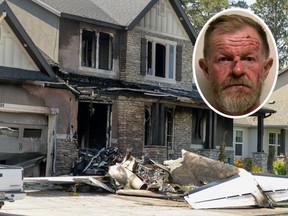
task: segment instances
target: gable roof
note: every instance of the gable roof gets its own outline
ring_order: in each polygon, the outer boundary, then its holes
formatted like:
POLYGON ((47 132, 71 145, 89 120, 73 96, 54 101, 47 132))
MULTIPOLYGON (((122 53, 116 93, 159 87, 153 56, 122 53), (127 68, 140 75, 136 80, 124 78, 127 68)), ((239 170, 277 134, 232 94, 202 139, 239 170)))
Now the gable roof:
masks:
POLYGON ((280 88, 287 85, 288 83, 288 67, 284 68, 283 70, 279 71, 278 76, 278 77, 274 90, 275 91, 280 88))
POLYGON ((1 67, 0 72, 0 77, 2 78, 14 80, 18 78, 21 80, 27 80, 48 81, 52 81, 57 82, 56 76, 52 69, 45 59, 41 54, 39 50, 28 35, 12 11, 9 7, 6 1, 0 1, 0 15, 2 14, 5 20, 14 33, 17 37, 20 42, 25 48, 25 49, 32 59, 41 72, 25 70, 16 68, 5 67, 1 67), (16 76, 21 74, 21 78, 16 76), (34 73, 38 73, 37 75, 34 73))
MULTIPOLYGON (((84 22, 91 23, 108 27, 118 29, 126 30, 130 30, 134 28, 146 14, 159 0, 30 0, 37 4, 60 17, 65 18, 76 20, 84 22)), ((197 34, 182 7, 179 0, 169 0, 169 1, 182 24, 192 42, 195 43, 197 34)))

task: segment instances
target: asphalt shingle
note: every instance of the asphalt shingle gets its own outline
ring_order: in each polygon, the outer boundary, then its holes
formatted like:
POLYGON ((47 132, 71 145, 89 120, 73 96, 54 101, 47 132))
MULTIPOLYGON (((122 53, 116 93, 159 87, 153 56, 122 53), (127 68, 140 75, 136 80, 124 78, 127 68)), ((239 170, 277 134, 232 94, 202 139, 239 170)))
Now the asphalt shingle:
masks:
POLYGON ((26 70, 18 68, 6 67, 0 66, 0 79, 10 80, 17 81, 39 81, 54 82, 58 82, 58 80, 54 77, 50 77, 47 75, 39 71, 26 70))
POLYGON ((116 25, 123 26, 128 26, 144 9, 148 5, 151 0, 39 0, 49 6, 53 8, 61 13, 65 13, 71 15, 82 17, 99 21, 106 22, 116 25))

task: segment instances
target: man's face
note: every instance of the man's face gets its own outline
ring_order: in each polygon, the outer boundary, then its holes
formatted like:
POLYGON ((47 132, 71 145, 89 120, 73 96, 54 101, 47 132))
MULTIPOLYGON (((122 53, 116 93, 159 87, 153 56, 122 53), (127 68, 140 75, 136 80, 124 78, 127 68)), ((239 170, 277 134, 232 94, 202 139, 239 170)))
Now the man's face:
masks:
POLYGON ((211 83, 213 91, 213 102, 216 108, 226 114, 239 115, 245 114, 253 110, 259 106, 259 98, 261 93, 263 81, 267 78, 270 69, 273 63, 273 59, 269 58, 264 58, 262 50, 262 43, 256 31, 250 27, 245 27, 235 32, 224 34, 219 34, 217 29, 213 32, 210 43, 209 56, 205 59, 200 59, 199 64, 203 71, 206 77, 211 83))

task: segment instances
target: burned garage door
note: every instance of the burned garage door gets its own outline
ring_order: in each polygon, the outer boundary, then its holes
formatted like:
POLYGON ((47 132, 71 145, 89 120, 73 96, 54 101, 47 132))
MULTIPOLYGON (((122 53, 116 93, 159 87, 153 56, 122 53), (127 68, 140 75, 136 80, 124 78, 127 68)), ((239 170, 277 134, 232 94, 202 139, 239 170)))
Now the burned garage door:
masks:
POLYGON ((86 102, 80 102, 78 110, 78 142, 81 147, 86 148, 93 148, 100 149, 105 148, 110 146, 111 122, 111 104, 105 104, 86 102))
POLYGON ((48 119, 46 115, 41 114, 23 113, 4 112, 0 112, 0 162, 3 164, 16 164, 21 162, 27 160, 46 154, 47 148, 48 119))

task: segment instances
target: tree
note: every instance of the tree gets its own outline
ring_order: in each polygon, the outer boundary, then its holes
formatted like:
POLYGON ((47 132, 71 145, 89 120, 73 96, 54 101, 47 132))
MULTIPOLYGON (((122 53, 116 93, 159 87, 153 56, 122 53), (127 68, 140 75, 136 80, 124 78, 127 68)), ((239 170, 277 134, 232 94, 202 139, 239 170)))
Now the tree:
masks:
MULTIPOLYGON (((283 68, 288 66, 288 4, 288 0, 256 0, 256 2, 250 6, 251 10, 262 19, 267 25, 271 31, 275 39, 277 47, 279 58, 279 69, 283 69, 283 68)), ((232 0, 229 4, 229 0, 213 0, 215 1, 207 0, 180 0, 185 11, 189 18, 197 33, 199 33, 205 24, 212 16, 221 11, 225 9, 230 8, 238 7, 248 9, 249 7, 245 0, 232 0)))
POLYGON ((181 2, 186 13, 189 17, 191 22, 195 29, 197 33, 199 33, 205 24, 212 16, 221 11, 227 8, 228 8, 229 4, 228 5, 228 0, 213 0, 215 1, 207 0, 181 0, 181 2))
POLYGON ((237 0, 232 0, 229 6, 230 7, 236 7, 241 8, 248 9, 249 7, 246 1, 245 0, 241 0, 235 1, 237 0))
POLYGON ((268 0, 264 1, 258 0, 253 4, 251 6, 251 10, 263 20, 267 25, 270 29, 274 37, 277 47, 279 58, 279 68, 281 69, 288 65, 288 17, 287 19, 288 13, 288 0, 268 0))

